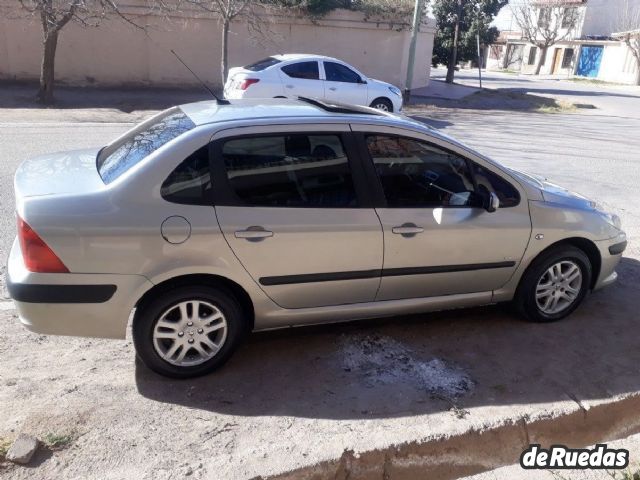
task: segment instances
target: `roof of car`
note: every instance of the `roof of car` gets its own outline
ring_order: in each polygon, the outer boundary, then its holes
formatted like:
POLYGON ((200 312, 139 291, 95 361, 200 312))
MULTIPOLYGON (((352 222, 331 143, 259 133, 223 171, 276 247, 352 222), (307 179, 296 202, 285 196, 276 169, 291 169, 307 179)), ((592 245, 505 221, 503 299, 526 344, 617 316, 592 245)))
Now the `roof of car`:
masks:
POLYGON ((315 54, 308 54, 292 53, 290 54, 284 54, 272 55, 272 57, 282 61, 296 60, 305 59, 319 59, 334 60, 338 60, 333 57, 315 54))
POLYGON ((391 114, 381 112, 368 107, 338 104, 331 104, 312 99, 244 99, 228 100, 228 104, 220 104, 214 100, 180 105, 181 110, 197 125, 243 120, 277 118, 297 118, 316 119, 323 121, 332 118, 347 122, 365 120, 377 123, 381 120, 385 123, 410 125, 414 126, 418 123, 410 119, 391 114))

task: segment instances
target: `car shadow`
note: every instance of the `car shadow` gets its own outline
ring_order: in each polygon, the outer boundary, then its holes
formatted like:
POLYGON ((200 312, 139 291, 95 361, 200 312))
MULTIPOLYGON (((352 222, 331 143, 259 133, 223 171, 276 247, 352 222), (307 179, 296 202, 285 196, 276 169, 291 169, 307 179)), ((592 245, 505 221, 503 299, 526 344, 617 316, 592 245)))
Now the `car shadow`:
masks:
POLYGON ((638 301, 640 294, 640 261, 625 257, 618 270, 620 277, 616 285, 591 294, 576 312, 560 323, 536 324, 521 321, 504 306, 496 306, 307 328, 292 329, 253 334, 222 369, 208 376, 189 380, 173 380, 156 375, 138 362, 134 377, 140 394, 155 401, 223 414, 249 416, 273 415, 333 419, 384 418, 425 414, 455 409, 461 411, 476 406, 525 405, 566 400, 602 399, 640 390, 640 350, 637 339, 638 301))

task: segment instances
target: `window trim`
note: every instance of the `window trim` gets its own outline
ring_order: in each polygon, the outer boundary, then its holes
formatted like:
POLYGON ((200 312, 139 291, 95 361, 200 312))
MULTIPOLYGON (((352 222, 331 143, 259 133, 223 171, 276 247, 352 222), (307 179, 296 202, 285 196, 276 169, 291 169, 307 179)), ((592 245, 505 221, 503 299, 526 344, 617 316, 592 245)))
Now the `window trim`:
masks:
POLYGON ((314 129, 306 130, 290 130, 284 129, 258 133, 242 133, 227 135, 213 140, 210 145, 210 161, 215 187, 213 191, 213 200, 214 206, 242 207, 249 208, 306 209, 340 210, 351 209, 374 208, 375 199, 370 194, 366 179, 362 173, 362 162, 351 132, 336 130, 318 130, 314 129), (232 187, 227 175, 222 153, 223 144, 228 141, 243 138, 254 138, 293 135, 297 134, 306 135, 335 135, 341 139, 348 163, 355 190, 357 205, 340 207, 300 206, 256 205, 248 204, 239 197, 232 187))
POLYGON ((458 205, 424 206, 418 206, 414 207, 406 206, 391 206, 388 204, 382 183, 376 171, 373 159, 369 152, 366 141, 366 136, 380 136, 397 137, 419 142, 424 143, 447 153, 463 159, 466 163, 472 178, 476 195, 480 195, 479 189, 473 166, 476 165, 493 173, 512 187, 518 193, 518 201, 514 204, 506 207, 500 206, 498 210, 516 207, 520 205, 522 201, 522 195, 519 188, 516 187, 513 180, 505 178, 505 175, 498 173, 482 164, 471 159, 466 155, 460 153, 452 149, 434 142, 413 136, 409 132, 405 133, 389 133, 372 130, 359 130, 354 132, 358 142, 358 149, 361 157, 365 160, 363 167, 371 186, 373 186, 376 200, 376 208, 403 209, 429 209, 442 208, 447 209, 452 208, 463 209, 484 209, 480 206, 458 205))

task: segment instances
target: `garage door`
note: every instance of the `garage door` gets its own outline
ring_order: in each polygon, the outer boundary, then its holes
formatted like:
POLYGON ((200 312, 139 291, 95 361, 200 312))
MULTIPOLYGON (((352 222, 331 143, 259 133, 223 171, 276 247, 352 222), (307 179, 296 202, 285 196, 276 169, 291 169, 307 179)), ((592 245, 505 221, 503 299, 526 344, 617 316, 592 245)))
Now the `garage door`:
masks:
POLYGON ((597 77, 599 70, 604 50, 603 46, 582 46, 576 74, 580 76, 591 77, 597 77))

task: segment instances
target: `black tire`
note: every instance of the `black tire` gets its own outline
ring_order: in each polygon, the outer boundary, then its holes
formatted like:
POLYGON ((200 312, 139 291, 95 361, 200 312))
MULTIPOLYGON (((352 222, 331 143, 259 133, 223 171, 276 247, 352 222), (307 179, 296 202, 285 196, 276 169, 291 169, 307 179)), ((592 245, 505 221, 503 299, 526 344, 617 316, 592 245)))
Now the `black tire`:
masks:
POLYGON ((393 106, 392 102, 388 99, 383 97, 379 97, 374 100, 370 105, 371 108, 375 108, 381 110, 391 112, 393 112, 393 106), (384 110, 385 109, 380 107, 383 105, 387 108, 384 110))
POLYGON ((189 378, 203 375, 212 372, 223 365, 230 357, 246 334, 247 330, 247 322, 243 314, 243 310, 239 303, 231 293, 224 289, 204 286, 185 286, 161 293, 141 307, 134 317, 132 330, 134 346, 139 357, 146 366, 157 373, 174 378, 189 378), (156 324, 162 315, 171 307, 188 300, 198 300, 207 302, 213 305, 223 314, 227 324, 226 337, 223 344, 214 356, 203 363, 191 366, 181 366, 170 363, 162 358, 155 348, 153 335, 156 324))
POLYGON ((586 254, 581 250, 570 245, 560 245, 540 254, 531 264, 523 276, 518 287, 513 303, 518 313, 528 321, 544 323, 560 320, 571 314, 582 302, 590 288, 592 276, 592 265, 586 254), (536 292, 538 283, 548 269, 562 261, 570 261, 579 267, 582 276, 582 280, 579 291, 574 300, 561 311, 551 314, 543 311, 536 300, 536 292))

